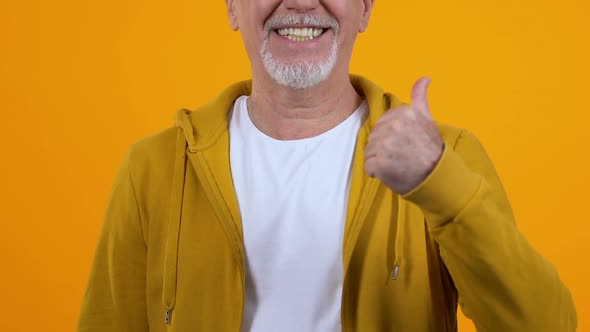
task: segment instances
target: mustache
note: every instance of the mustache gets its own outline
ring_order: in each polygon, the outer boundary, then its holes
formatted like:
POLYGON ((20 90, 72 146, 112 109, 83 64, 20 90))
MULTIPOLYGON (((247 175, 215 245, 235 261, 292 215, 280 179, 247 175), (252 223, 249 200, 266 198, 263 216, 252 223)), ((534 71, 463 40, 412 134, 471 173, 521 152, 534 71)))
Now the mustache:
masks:
POLYGON ((325 28, 330 28, 334 30, 335 34, 337 34, 339 30, 339 24, 335 17, 331 16, 303 15, 296 15, 288 14, 290 15, 273 16, 268 19, 265 23, 264 29, 267 35, 273 30, 281 28, 286 26, 301 25, 325 28))

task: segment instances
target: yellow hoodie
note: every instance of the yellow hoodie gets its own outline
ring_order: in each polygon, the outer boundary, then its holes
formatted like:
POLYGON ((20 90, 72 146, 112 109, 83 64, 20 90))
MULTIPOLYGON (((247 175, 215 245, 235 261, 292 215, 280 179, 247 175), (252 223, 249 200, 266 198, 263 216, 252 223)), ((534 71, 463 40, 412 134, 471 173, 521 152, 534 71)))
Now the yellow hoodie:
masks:
MULTIPOLYGON (((517 229, 509 202, 492 164, 478 140, 466 130, 438 124, 446 146, 436 169, 417 188, 402 196, 393 192, 377 179, 369 178, 364 171, 364 150, 370 131, 382 113, 403 103, 363 77, 350 76, 355 89, 368 100, 370 115, 358 134, 343 245, 344 280, 341 312, 342 332, 393 332, 456 331, 457 304, 473 321, 478 331, 574 331, 578 323, 571 294, 560 280, 554 267, 536 252, 517 229)), ((232 182, 229 157, 228 113, 235 99, 251 93, 251 82, 241 82, 230 87, 214 100, 194 112, 179 110, 175 127, 141 140, 130 149, 117 175, 109 201, 78 323, 78 332, 240 331, 244 302, 245 267, 241 220, 232 182)))

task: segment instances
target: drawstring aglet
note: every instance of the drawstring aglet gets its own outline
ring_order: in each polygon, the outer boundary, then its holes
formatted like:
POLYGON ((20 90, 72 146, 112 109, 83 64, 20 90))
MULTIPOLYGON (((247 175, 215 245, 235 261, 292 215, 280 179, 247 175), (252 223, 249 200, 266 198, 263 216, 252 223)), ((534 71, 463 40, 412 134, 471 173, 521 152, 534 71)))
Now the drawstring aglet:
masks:
POLYGON ((398 275, 400 267, 396 264, 394 267, 392 279, 395 280, 397 280, 398 275))
POLYGON ((165 314, 165 323, 166 325, 170 324, 171 311, 170 309, 166 309, 165 314))

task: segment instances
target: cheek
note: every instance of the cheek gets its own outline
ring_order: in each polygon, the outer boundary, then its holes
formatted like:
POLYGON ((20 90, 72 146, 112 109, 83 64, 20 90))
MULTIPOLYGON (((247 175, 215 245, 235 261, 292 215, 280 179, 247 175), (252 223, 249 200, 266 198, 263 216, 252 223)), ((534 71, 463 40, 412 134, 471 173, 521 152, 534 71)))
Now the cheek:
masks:
POLYGON ((251 1, 243 1, 242 8, 246 18, 249 22, 248 24, 257 29, 258 33, 263 33, 264 25, 267 19, 271 17, 276 10, 281 4, 282 0, 253 0, 251 1))
POLYGON ((258 62, 260 49, 265 38, 264 27, 265 23, 272 15, 283 0, 234 0, 239 2, 239 11, 238 19, 240 32, 247 52, 252 62, 258 62))
POLYGON ((248 36, 248 41, 253 42, 261 43, 266 36, 264 28, 266 22, 275 12, 282 2, 282 0, 254 0, 250 1, 244 1, 243 6, 241 23, 245 30, 248 36))
POLYGON ((341 26, 341 30, 347 30, 348 33, 351 30, 357 33, 361 21, 363 8, 364 8, 362 0, 325 0, 325 6, 328 11, 337 18, 341 26))

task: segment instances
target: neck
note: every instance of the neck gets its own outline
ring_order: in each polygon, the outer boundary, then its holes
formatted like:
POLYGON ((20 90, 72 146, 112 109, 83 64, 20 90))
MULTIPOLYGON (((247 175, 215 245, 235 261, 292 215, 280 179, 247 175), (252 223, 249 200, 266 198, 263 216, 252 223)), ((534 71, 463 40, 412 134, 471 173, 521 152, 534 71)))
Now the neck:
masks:
POLYGON ((248 111, 254 125, 265 134, 278 140, 291 140, 302 139, 317 136, 333 128, 343 121, 355 111, 363 101, 357 93, 351 83, 347 72, 341 73, 334 73, 328 79, 314 87, 307 89, 292 89, 281 86, 268 77, 261 78, 253 77, 252 93, 248 100, 248 111))

